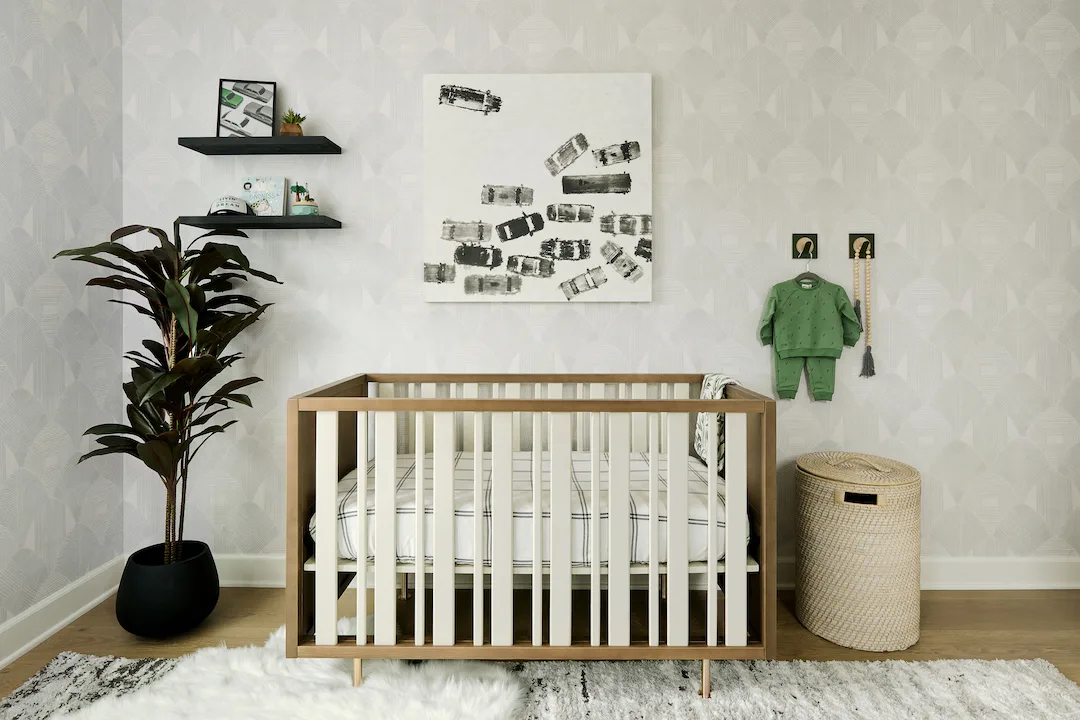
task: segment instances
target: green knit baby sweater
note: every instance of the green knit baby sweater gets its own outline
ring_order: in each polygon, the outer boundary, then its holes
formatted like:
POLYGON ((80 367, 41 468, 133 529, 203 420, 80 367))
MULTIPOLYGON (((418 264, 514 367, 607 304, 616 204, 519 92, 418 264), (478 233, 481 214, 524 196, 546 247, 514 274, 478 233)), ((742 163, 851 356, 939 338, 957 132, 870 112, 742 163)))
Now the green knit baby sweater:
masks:
POLYGON ((838 285, 822 280, 811 281, 808 285, 801 285, 793 279, 774 285, 769 293, 760 323, 759 334, 763 344, 773 344, 779 358, 802 357, 840 357, 843 345, 854 346, 860 337, 861 327, 845 290, 838 285))

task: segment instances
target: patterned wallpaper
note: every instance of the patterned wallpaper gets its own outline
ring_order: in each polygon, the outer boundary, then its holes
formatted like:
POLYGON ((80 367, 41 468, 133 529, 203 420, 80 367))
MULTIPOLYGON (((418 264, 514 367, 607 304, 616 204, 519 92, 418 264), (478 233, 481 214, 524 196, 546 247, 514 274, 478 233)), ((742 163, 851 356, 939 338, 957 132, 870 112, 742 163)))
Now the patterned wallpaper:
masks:
MULTIPOLYGON (((1080 8, 1075 0, 436 0, 165 2, 133 0, 124 3, 124 214, 127 221, 167 223, 178 214, 197 213, 251 172, 303 178, 326 212, 344 221, 344 230, 257 235, 245 244, 254 261, 283 277, 285 285, 258 289, 278 306, 244 342, 249 369, 266 378, 228 441, 215 443, 197 466, 189 528, 221 552, 281 553, 284 529, 284 402, 288 395, 356 371, 724 371, 763 391, 771 389, 771 353, 756 342, 756 325, 768 288, 804 269, 789 257, 791 232, 821 233, 820 275, 850 287, 852 270, 844 248, 848 231, 877 232, 873 293, 877 378, 859 379, 857 352, 840 359, 835 400, 816 404, 805 396, 780 404, 778 422, 782 520, 792 518, 792 462, 800 452, 837 447, 883 454, 909 462, 924 472, 924 554, 931 556, 1075 555, 1080 548, 1080 8), (654 73, 656 259, 653 303, 646 305, 427 305, 417 271, 421 248, 421 76, 429 72, 590 72, 654 73), (305 128, 340 142, 344 155, 324 158, 206 158, 176 146, 177 135, 212 134, 217 78, 276 79, 282 102, 310 116, 305 128)), ((129 550, 158 538, 160 492, 136 466, 126 473, 125 543, 129 550)), ((138 336, 138 324, 125 320, 128 345, 138 336)), ((791 553, 792 532, 784 526, 782 555, 791 553)))
POLYGON ((120 0, 4 0, 0 5, 0 624, 122 552, 122 463, 112 458, 75 467, 75 460, 88 443, 80 437, 86 427, 120 413, 121 316, 107 291, 83 287, 91 272, 71 262, 50 259, 60 249, 97 242, 122 221, 120 82, 120 0))

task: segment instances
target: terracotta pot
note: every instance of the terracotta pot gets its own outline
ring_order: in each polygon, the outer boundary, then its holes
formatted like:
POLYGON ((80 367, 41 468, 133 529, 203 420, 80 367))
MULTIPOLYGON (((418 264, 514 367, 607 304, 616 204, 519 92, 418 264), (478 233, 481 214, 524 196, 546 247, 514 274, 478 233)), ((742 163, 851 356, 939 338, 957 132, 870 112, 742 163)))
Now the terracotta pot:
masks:
POLYGON ((289 123, 282 123, 279 132, 280 136, 302 136, 303 134, 301 125, 289 123))

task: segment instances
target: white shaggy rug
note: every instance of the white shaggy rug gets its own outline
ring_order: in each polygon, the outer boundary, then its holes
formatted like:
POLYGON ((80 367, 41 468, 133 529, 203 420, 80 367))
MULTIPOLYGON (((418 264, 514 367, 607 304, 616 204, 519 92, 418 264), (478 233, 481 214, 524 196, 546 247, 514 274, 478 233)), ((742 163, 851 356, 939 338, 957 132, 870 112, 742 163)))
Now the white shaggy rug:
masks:
POLYGON ((278 630, 262 648, 207 649, 178 660, 129 660, 65 653, 0 704, 1 720, 112 720, 116 718, 158 720, 266 720, 306 718, 364 720, 403 720, 415 718, 589 718, 593 720, 632 718, 724 718, 728 720, 923 720, 934 718, 985 720, 1080 720, 1080 689, 1045 661, 713 662, 713 698, 703 701, 698 695, 700 662, 562 662, 496 663, 435 661, 414 665, 395 661, 365 662, 365 682, 359 690, 351 687, 351 661, 284 659, 283 634, 278 630))

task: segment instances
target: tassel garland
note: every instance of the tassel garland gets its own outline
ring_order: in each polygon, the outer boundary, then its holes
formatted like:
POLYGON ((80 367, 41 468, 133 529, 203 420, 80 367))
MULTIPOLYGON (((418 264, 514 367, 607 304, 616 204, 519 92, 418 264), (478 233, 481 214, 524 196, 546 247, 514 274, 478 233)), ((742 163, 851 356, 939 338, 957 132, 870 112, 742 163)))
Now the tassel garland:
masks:
POLYGON ((869 256, 865 257, 866 270, 865 295, 866 316, 864 325, 861 310, 859 275, 859 259, 856 255, 853 268, 855 301, 853 308, 856 316, 865 332, 865 350, 863 356, 860 377, 872 377, 876 374, 872 352, 871 301, 871 260, 869 256))

